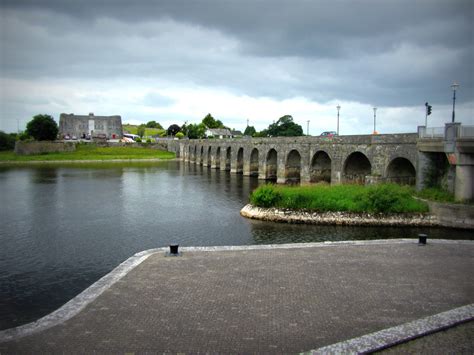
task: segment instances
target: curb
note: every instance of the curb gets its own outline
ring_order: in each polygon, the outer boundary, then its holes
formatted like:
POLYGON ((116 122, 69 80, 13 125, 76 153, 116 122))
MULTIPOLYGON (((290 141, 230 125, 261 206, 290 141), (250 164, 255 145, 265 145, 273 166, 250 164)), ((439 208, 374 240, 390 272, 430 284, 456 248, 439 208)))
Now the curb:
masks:
POLYGON ((474 320, 474 303, 464 306, 397 326, 338 343, 307 352, 307 354, 317 355, 324 354, 334 354, 349 353, 354 354, 369 353, 381 350, 424 336, 443 330, 447 329, 462 323, 474 320))

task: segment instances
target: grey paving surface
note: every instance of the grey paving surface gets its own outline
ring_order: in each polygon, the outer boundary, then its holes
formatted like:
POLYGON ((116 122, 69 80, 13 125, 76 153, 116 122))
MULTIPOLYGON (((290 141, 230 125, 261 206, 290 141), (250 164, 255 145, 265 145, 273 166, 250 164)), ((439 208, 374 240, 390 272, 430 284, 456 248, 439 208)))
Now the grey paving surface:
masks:
POLYGON ((181 257, 166 257, 161 253, 152 255, 102 294, 77 315, 61 324, 38 333, 0 344, 0 354, 35 353, 145 353, 198 353, 202 352, 223 353, 297 353, 343 341, 472 303, 474 299, 472 272, 474 264, 474 243, 455 244, 431 243, 421 248, 416 244, 384 244, 336 245, 321 247, 281 249, 207 252, 184 252, 181 257))

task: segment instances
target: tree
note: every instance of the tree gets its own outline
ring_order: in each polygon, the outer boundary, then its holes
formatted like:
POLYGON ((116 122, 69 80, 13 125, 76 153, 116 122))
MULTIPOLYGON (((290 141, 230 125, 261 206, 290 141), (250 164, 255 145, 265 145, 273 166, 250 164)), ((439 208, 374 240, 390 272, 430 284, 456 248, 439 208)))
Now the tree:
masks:
POLYGON ((14 149, 15 146, 16 134, 8 134, 2 131, 0 131, 0 151, 5 150, 10 150, 14 149))
POLYGON ((137 135, 138 135, 143 138, 143 137, 145 134, 145 130, 147 126, 143 124, 142 124, 138 126, 137 131, 137 135))
POLYGON ((224 127, 223 123, 219 120, 215 120, 210 113, 203 118, 202 122, 206 127, 211 129, 220 128, 224 128, 224 127))
POLYGON ((277 122, 270 125, 266 131, 267 135, 276 137, 277 136, 303 136, 303 130, 301 126, 293 122, 293 117, 290 115, 286 115, 279 118, 277 122))
POLYGON ((163 129, 163 127, 157 122, 153 120, 146 123, 146 125, 147 128, 154 128, 163 129))
POLYGON ((190 124, 186 126, 186 132, 185 132, 190 139, 199 139, 204 137, 205 136, 206 126, 202 123, 198 124, 190 124))
POLYGON ((252 126, 247 126, 244 132, 244 136, 254 136, 256 133, 256 131, 254 127, 252 126))
POLYGON ((171 136, 175 136, 176 134, 176 133, 180 132, 181 129, 179 125, 175 124, 171 124, 173 125, 170 125, 167 131, 167 134, 171 136))
POLYGON ((32 137, 36 140, 55 140, 57 136, 59 131, 57 123, 54 120, 52 116, 44 114, 41 114, 34 116, 32 120, 27 123, 26 133, 32 137))

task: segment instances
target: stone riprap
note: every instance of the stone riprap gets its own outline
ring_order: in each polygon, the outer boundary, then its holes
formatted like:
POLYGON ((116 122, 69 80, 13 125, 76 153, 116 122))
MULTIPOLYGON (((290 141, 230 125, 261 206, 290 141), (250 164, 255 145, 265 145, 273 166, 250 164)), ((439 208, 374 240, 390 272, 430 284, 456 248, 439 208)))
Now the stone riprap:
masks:
POLYGON ((313 224, 332 225, 350 225, 373 226, 441 226, 438 220, 435 216, 428 214, 394 214, 360 213, 338 212, 319 212, 297 211, 288 209, 268 208, 262 208, 248 204, 241 209, 240 214, 247 218, 276 222, 291 223, 313 224))

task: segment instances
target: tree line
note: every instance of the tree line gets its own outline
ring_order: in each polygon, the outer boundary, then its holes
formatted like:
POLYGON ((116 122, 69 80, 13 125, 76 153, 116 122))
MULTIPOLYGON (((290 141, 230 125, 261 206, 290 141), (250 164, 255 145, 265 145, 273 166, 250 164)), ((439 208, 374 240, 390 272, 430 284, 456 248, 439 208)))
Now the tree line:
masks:
MULTIPOLYGON (((0 131, 0 150, 13 149, 16 138, 24 140, 32 138, 36 140, 55 140, 59 131, 58 126, 52 116, 45 114, 40 114, 33 117, 31 121, 27 123, 26 130, 20 134, 12 133, 10 134, 0 131)), ((200 123, 190 124, 185 123, 181 126, 174 124, 171 125, 165 130, 160 123, 153 120, 138 126, 137 133, 140 137, 144 137, 146 128, 154 128, 160 130, 161 136, 187 137, 191 139, 195 139, 206 138, 206 129, 216 129, 221 128, 230 130, 230 128, 225 126, 222 121, 215 119, 209 112, 200 123)), ((268 128, 259 132, 252 126, 247 126, 244 132, 244 136, 261 137, 298 136, 303 136, 303 130, 301 126, 293 121, 292 115, 286 115, 281 117, 275 122, 269 125, 268 128)))

